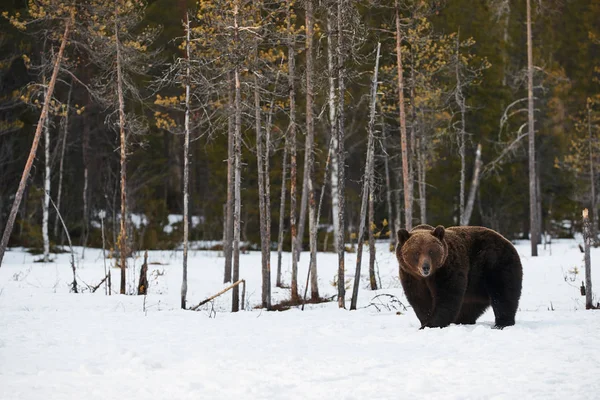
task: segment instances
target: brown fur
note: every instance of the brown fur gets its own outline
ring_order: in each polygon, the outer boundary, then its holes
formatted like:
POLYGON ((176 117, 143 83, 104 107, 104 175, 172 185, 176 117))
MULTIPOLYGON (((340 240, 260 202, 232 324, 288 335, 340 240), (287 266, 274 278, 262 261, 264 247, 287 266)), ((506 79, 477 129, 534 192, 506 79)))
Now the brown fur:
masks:
POLYGON ((410 232, 403 229, 398 230, 398 244, 396 249, 400 278, 405 294, 421 323, 422 327, 445 327, 452 323, 467 324, 474 324, 481 314, 491 305, 494 311, 497 328, 514 325, 522 284, 522 268, 519 256, 512 244, 497 232, 483 227, 451 227, 446 229, 442 226, 419 225, 410 232))

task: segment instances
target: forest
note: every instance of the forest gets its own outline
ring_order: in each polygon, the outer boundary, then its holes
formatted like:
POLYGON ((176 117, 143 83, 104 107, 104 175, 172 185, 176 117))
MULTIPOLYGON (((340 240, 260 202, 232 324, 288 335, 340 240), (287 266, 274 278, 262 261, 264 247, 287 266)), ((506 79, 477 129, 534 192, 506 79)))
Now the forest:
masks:
MULTIPOLYGON (((533 256, 539 243, 581 232, 581 209, 590 208, 594 238, 598 227, 596 192, 600 126, 600 3, 592 0, 402 0, 388 1, 362 0, 205 0, 25 1, 3 1, 0 35, 0 229, 4 233, 2 254, 7 245, 31 248, 50 260, 50 253, 70 241, 75 245, 110 248, 123 269, 132 250, 188 248, 198 241, 210 241, 225 253, 225 281, 237 281, 239 253, 250 249, 289 251, 311 250, 311 272, 316 275, 316 251, 338 252, 342 278, 345 251, 360 251, 364 241, 387 238, 393 246, 395 230, 425 223, 436 225, 480 225, 495 229, 510 239, 531 238, 533 256)), ((271 266, 263 257, 263 272, 271 266)), ((292 297, 298 293, 292 278, 292 297)))

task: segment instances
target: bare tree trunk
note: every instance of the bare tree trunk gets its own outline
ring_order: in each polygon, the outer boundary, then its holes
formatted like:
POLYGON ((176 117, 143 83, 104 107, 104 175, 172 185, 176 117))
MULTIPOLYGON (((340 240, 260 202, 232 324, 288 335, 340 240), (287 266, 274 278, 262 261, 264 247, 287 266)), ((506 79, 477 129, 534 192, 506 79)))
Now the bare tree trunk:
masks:
POLYGON ((584 242, 584 249, 585 253, 584 256, 586 279, 585 289, 586 301, 586 309, 593 309, 595 308, 592 302, 592 288, 591 269, 591 265, 590 248, 592 244, 592 238, 591 234, 590 221, 588 215, 588 210, 584 208, 583 212, 584 242))
POLYGON ((531 11, 530 0, 526 0, 527 14, 527 53, 528 67, 527 71, 528 75, 528 117, 529 139, 529 183, 530 205, 530 229, 531 251, 533 257, 538 256, 537 245, 539 233, 538 229, 539 225, 537 209, 536 168, 534 113, 533 84, 533 68, 532 45, 531 18, 531 11))
POLYGON ((375 116, 377 99, 378 69, 381 43, 378 43, 377 50, 376 63, 373 82, 374 87, 374 94, 375 99, 372 99, 372 119, 369 123, 370 136, 373 136, 373 142, 371 148, 371 164, 368 176, 369 180, 369 197, 368 222, 369 244, 369 277, 371 290, 377 290, 377 282, 375 272, 375 266, 376 256, 374 230, 375 225, 374 216, 375 172, 374 174, 375 164, 375 157, 374 153, 375 149, 375 116))
POLYGON ((234 128, 235 124, 234 117, 234 109, 235 109, 233 97, 234 97, 235 88, 232 78, 228 72, 228 80, 229 84, 228 93, 228 148, 227 171, 227 186, 226 221, 224 251, 225 258, 224 279, 224 283, 231 282, 232 272, 233 233, 233 223, 234 193, 233 164, 234 156, 234 128))
POLYGON ((310 155, 309 145, 309 138, 307 133, 305 141, 304 166, 303 174, 301 199, 300 206, 297 237, 296 254, 297 259, 299 260, 303 247, 303 239, 305 230, 308 201, 309 183, 309 169, 308 167, 310 155))
POLYGON ((290 1, 287 4, 287 29, 289 37, 287 45, 288 47, 288 83, 289 89, 290 117, 288 131, 290 150, 290 216, 291 250, 292 271, 291 282, 291 299, 296 305, 299 301, 298 284, 297 245, 296 206, 297 208, 297 155, 296 132, 295 79, 295 43, 294 34, 291 18, 292 13, 290 1))
POLYGON ((418 149, 417 154, 417 172, 419 196, 420 224, 427 224, 426 199, 426 171, 427 173, 426 165, 427 159, 425 146, 424 139, 421 135, 417 140, 417 144, 415 147, 418 149))
POLYGON ((338 162, 339 166, 338 175, 338 203, 339 209, 338 216, 339 222, 338 245, 338 304, 339 308, 345 308, 345 244, 344 240, 345 224, 345 122, 344 117, 345 83, 344 50, 343 18, 344 4, 344 0, 338 0, 337 19, 338 42, 337 49, 338 85, 338 100, 337 121, 338 143, 338 162))
POLYGON ((590 193, 591 197, 590 201, 591 205, 590 208, 592 212, 592 221, 591 228, 592 244, 596 245, 597 241, 597 234, 598 214, 596 206, 596 197, 595 186, 596 182, 594 165, 594 141, 592 133, 592 110, 591 105, 588 101, 588 136, 589 140, 588 142, 590 165, 590 193))
POLYGON ((123 85, 122 71, 120 50, 120 43, 118 35, 118 3, 115 1, 115 34, 116 56, 117 80, 117 89, 119 108, 120 147, 120 167, 121 211, 119 241, 120 263, 121 274, 120 285, 120 294, 126 294, 126 260, 128 252, 127 245, 127 211, 126 198, 127 194, 126 187, 126 176, 127 144, 125 130, 125 119, 123 85))
POLYGON ((408 141, 406 129, 405 103, 404 96, 403 68, 402 61, 401 43, 402 39, 401 34, 399 9, 398 0, 395 0, 396 36, 397 71, 398 84, 399 106, 400 131, 401 135, 402 161, 402 169, 404 193, 405 217, 405 229, 412 230, 412 199, 413 185, 411 179, 411 174, 409 168, 409 161, 410 150, 408 147, 408 141))
MULTIPOLYGON (((50 156, 50 138, 49 115, 48 115, 44 123, 44 150, 45 158, 44 156, 45 163, 44 186, 43 211, 42 233, 43 239, 43 262, 50 262, 50 256, 49 226, 50 188, 51 177, 50 156)), ((44 78, 44 80, 44 86, 46 83, 44 78)), ((47 98, 47 92, 45 96, 47 98)))
POLYGON ((411 197, 414 201, 414 196, 413 192, 415 177, 415 166, 416 170, 417 185, 419 192, 419 211, 421 224, 426 224, 427 220, 426 213, 426 199, 425 195, 426 191, 425 180, 425 162, 424 143, 423 136, 419 122, 416 105, 416 74, 414 66, 414 55, 411 49, 409 55, 411 59, 410 72, 410 93, 411 119, 408 150, 409 182, 411 189, 411 197))
MULTIPOLYGON (((382 44, 378 43, 376 57, 375 67, 372 79, 371 94, 370 113, 368 127, 368 135, 367 154, 365 168, 365 173, 363 179, 362 196, 360 216, 356 266, 350 310, 356 310, 361 269, 362 253, 364 238, 365 223, 367 211, 367 206, 368 202, 373 203, 367 199, 373 195, 372 191, 374 184, 374 154, 375 114, 377 99, 378 73, 380 49, 382 44)), ((371 277, 371 287, 373 287, 374 273, 374 266, 373 269, 373 277, 371 277)), ((369 236, 372 237, 372 230, 370 225, 368 228, 370 232, 369 236)))
POLYGON ((334 248, 338 249, 339 223, 339 218, 337 218, 339 212, 338 173, 339 167, 337 151, 338 147, 338 137, 336 119, 336 111, 335 62, 332 16, 333 10, 331 6, 328 6, 327 13, 327 54, 329 89, 328 96, 329 118, 330 126, 331 130, 330 134, 333 141, 332 145, 334 150, 331 156, 331 166, 332 170, 331 175, 331 205, 333 217, 333 228, 334 248))
MULTIPOLYGON (((377 283, 375 271, 376 252, 375 245, 375 241, 374 230, 375 226, 374 217, 374 194, 375 190, 374 173, 372 170, 369 179, 369 197, 368 220, 369 250, 369 277, 371 290, 377 290, 377 283)), ((374 165, 374 159, 373 162, 374 165)))
POLYGON ((396 179, 396 184, 398 189, 394 192, 395 198, 396 217, 395 222, 395 230, 392 234, 396 235, 398 230, 402 225, 401 220, 402 222, 402 205, 401 194, 403 181, 401 177, 402 174, 400 173, 401 167, 401 159, 397 163, 400 165, 396 166, 396 172, 394 175, 396 179))
POLYGON ((0 245, 0 267, 2 262, 12 231, 16 217, 23 195, 35 156, 41 135, 44 122, 47 118, 51 98, 53 94, 64 51, 70 31, 73 20, 72 14, 65 24, 65 28, 58 53, 54 62, 53 71, 46 93, 41 113, 39 118, 31 148, 13 203, 4 231, 0 245))
POLYGON ((540 180, 539 163, 536 170, 536 201, 537 223, 538 223, 537 228, 537 234, 538 234, 536 243, 542 243, 543 226, 542 205, 541 184, 540 180))
POLYGON ((465 226, 470 224, 472 213, 474 206, 475 198, 479 184, 481 168, 482 164, 481 159, 481 144, 478 144, 474 166, 474 170, 471 184, 468 198, 464 213, 464 216, 460 224, 465 226))
MULTIPOLYGON (((232 278, 235 283, 239 280, 239 261, 240 251, 239 247, 240 243, 241 221, 240 222, 241 212, 241 111, 241 87, 239 66, 236 66, 234 70, 235 90, 235 99, 234 103, 235 113, 235 119, 234 132, 235 136, 234 147, 234 183, 235 187, 234 194, 234 204, 233 221, 234 225, 233 246, 233 269, 232 278)), ((238 7, 237 1, 234 6, 234 39, 236 43, 239 42, 238 7)), ((232 312, 239 312, 239 289, 237 285, 232 291, 232 312)))
POLYGON ((89 219, 88 214, 89 216, 88 195, 87 197, 88 189, 88 169, 86 165, 84 168, 84 183, 82 192, 83 208, 83 222, 82 220, 83 225, 81 242, 82 248, 82 258, 84 258, 84 254, 87 241, 88 229, 89 219))
POLYGON ((66 145, 69 127, 69 117, 70 105, 72 93, 73 86, 73 82, 72 80, 69 89, 65 111, 65 115, 63 121, 63 133, 61 147, 61 154, 59 164, 59 179, 57 191, 57 199, 56 203, 58 211, 55 219, 54 230, 54 237, 57 238, 58 236, 59 219, 58 214, 60 212, 60 208, 62 195, 62 188, 64 164, 64 158, 66 149, 66 145))
POLYGON ((307 131, 306 150, 308 157, 308 163, 305 167, 309 173, 304 175, 308 177, 309 217, 309 229, 310 235, 309 239, 310 253, 311 293, 311 298, 316 301, 319 297, 317 267, 317 226, 316 203, 314 183, 314 119, 313 100, 314 96, 313 89, 313 75, 314 73, 312 47, 313 47, 313 29, 314 25, 313 12, 313 4, 312 0, 306 0, 306 13, 305 17, 306 23, 306 127, 307 131))
MULTIPOLYGON (((87 242, 87 240, 89 229, 89 218, 88 195, 88 164, 89 160, 88 156, 88 152, 90 148, 89 144, 90 132, 90 125, 88 121, 89 117, 88 113, 84 118, 82 145, 82 157, 84 172, 84 183, 82 192, 83 208, 82 233, 81 238, 82 254, 82 258, 84 258, 84 253, 87 242)), ((91 106, 91 100, 88 93, 87 98, 87 102, 88 106, 91 106)))
POLYGON ((187 277, 189 225, 189 162, 190 154, 189 150, 190 134, 190 99, 191 95, 190 90, 191 79, 190 62, 190 29, 189 12, 186 12, 185 23, 186 43, 186 60, 185 103, 184 132, 184 152, 183 159, 184 163, 183 194, 183 271, 181 291, 181 308, 186 309, 187 290, 188 286, 187 277))
POLYGON ((255 74, 254 79, 255 123, 257 152, 258 184, 260 236, 261 238, 262 294, 261 299, 263 309, 270 309, 270 276, 269 255, 270 251, 267 236, 267 229, 266 225, 267 213, 271 212, 266 208, 265 195, 265 172, 264 168, 265 164, 264 141, 261 125, 261 108, 258 78, 255 74))
POLYGON ((395 224, 395 220, 393 214, 392 200, 391 195, 392 189, 390 175, 389 160, 389 156, 387 142, 387 126, 382 118, 383 144, 382 142, 383 152, 385 173, 386 187, 386 200, 388 217, 389 233, 390 249, 393 249, 395 242, 395 231, 396 233, 395 224))
POLYGON ((465 99, 462 92, 462 86, 460 70, 460 52, 459 54, 460 48, 459 34, 457 34, 455 52, 455 77, 456 81, 455 100, 460 109, 460 114, 459 129, 457 133, 457 137, 460 160, 461 164, 460 173, 459 206, 459 225, 465 225, 465 203, 466 181, 466 134, 465 129, 466 125, 465 118, 466 108, 465 99))
MULTIPOLYGON (((264 188, 265 224, 266 257, 267 269, 265 274, 268 275, 268 309, 271 308, 271 232, 271 211, 270 193, 271 189, 270 180, 270 156, 271 132, 274 104, 274 98, 272 98, 267 115, 265 134, 265 143, 264 166, 264 188)), ((274 85, 278 85, 276 81, 274 85)))
POLYGON ((276 287, 282 287, 282 258, 284 234, 284 227, 285 207, 287 183, 286 184, 287 170, 287 163, 289 144, 289 138, 286 134, 285 141, 282 168, 282 176, 281 193, 280 202, 279 221, 277 255, 277 266, 276 287))

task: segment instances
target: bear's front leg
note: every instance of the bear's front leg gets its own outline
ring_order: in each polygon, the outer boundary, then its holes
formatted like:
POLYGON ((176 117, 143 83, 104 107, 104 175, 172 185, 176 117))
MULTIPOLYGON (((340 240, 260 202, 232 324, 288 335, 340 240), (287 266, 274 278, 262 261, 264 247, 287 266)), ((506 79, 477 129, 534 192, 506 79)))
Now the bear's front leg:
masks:
POLYGON ((462 305, 466 288, 466 277, 461 275, 453 276, 448 276, 450 274, 439 274, 447 276, 436 276, 435 285, 434 306, 432 314, 428 321, 422 325, 421 329, 428 327, 433 328, 435 327, 442 328, 447 326, 454 322, 458 316, 462 305))

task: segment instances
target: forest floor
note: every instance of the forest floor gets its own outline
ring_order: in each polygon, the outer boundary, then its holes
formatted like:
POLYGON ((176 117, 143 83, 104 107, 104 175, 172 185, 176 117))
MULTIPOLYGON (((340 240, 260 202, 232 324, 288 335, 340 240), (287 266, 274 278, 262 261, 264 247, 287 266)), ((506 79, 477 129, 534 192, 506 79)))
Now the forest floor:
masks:
MULTIPOLYGON (((388 295, 371 300, 379 294, 394 295, 408 307, 397 277, 397 262, 385 242, 377 245, 377 264, 382 290, 368 291, 368 251, 363 260, 358 311, 339 310, 336 302, 308 305, 304 311, 267 312, 257 308, 261 297, 260 253, 241 254, 240 277, 247 281, 245 311, 230 314, 231 298, 230 292, 194 312, 180 309, 182 251, 149 251, 149 295, 105 295, 103 286, 92 294, 86 285, 96 286, 105 274, 101 250, 87 248, 83 260, 78 247, 77 276, 82 294, 69 293, 72 276, 68 254, 54 255, 54 262, 47 264, 34 262, 37 258, 18 248, 7 252, 0 270, 0 400, 67 399, 180 399, 501 399, 524 398, 555 399, 596 399, 600 391, 600 311, 586 311, 579 287, 585 278, 581 253, 576 240, 555 240, 549 249, 540 246, 541 257, 529 258, 529 242, 517 243, 524 267, 523 291, 516 325, 501 331, 491 329, 494 314, 488 310, 476 325, 422 330, 412 308, 404 309, 388 295)), ((190 251, 188 305, 194 305, 223 289, 223 255, 213 251, 190 251)), ((337 269, 337 254, 321 252, 318 257, 319 290, 322 297, 332 297, 338 292, 333 284, 337 269)), ((273 251, 271 264, 274 302, 289 298, 289 290, 274 287, 278 255, 273 251)), ((347 297, 349 301, 356 254, 346 256, 347 297)), ((138 277, 142 257, 129 261, 128 282, 138 277)), ((289 284, 291 266, 289 253, 283 253, 283 278, 289 284)), ((303 291, 309 255, 303 252, 299 268, 303 291)), ((600 294, 600 269, 595 268, 594 291, 600 294)), ((113 288, 118 288, 119 270, 112 268, 113 288)), ((600 249, 592 250, 592 263, 599 266, 600 249)))

